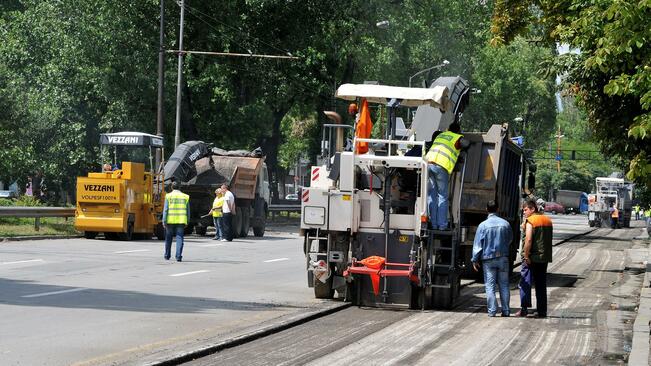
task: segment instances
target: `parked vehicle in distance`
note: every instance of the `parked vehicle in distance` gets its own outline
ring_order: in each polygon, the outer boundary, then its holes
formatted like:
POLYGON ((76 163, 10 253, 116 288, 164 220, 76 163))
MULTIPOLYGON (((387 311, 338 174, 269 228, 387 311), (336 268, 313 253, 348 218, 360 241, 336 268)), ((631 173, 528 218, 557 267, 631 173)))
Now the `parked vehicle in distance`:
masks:
POLYGON ((292 201, 298 201, 298 194, 287 194, 285 198, 285 200, 292 201))
POLYGON ((588 194, 584 192, 579 191, 565 190, 558 190, 556 194, 556 198, 554 201, 564 206, 566 214, 571 214, 583 213, 588 211, 588 194))
POLYGON ((17 196, 14 191, 10 190, 0 190, 0 198, 10 199, 13 198, 17 198, 17 196))
POLYGON ((554 202, 546 202, 544 206, 544 211, 552 213, 553 214, 562 213, 566 212, 564 206, 558 203, 554 202))

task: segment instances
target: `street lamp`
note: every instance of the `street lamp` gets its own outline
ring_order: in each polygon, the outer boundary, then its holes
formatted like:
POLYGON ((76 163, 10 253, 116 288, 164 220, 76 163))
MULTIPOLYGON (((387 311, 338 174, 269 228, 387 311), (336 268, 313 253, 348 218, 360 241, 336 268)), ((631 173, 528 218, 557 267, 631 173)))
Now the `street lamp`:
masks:
POLYGON ((429 71, 436 69, 441 68, 449 64, 450 62, 447 60, 443 60, 443 61, 441 64, 428 68, 421 70, 416 73, 409 78, 409 87, 411 87, 412 83, 412 79, 417 76, 429 71))

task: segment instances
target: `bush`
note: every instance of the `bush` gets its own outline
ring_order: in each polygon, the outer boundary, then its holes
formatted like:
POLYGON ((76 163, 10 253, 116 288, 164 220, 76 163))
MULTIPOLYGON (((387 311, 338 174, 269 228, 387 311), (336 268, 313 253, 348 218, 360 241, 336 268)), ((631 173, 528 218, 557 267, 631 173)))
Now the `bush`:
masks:
POLYGON ((14 206, 34 207, 43 206, 43 204, 37 199, 31 196, 22 195, 14 201, 14 206))

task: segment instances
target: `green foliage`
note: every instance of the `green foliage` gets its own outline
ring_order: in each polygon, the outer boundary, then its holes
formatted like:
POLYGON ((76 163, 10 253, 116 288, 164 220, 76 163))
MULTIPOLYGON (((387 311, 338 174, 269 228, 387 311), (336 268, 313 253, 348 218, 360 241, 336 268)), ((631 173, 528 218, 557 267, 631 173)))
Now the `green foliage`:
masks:
POLYGON ((473 85, 481 90, 480 94, 473 95, 468 110, 464 115, 464 123, 470 120, 470 127, 484 132, 493 124, 509 123, 513 135, 525 135, 525 147, 535 149, 545 145, 549 135, 554 129, 555 116, 554 79, 540 73, 542 61, 551 57, 552 53, 550 49, 535 46, 528 43, 523 39, 517 39, 506 47, 493 47, 486 45, 476 57, 473 78, 473 85), (522 118, 522 122, 513 122, 517 117, 522 118))
POLYGON ((299 158, 307 158, 307 153, 310 146, 308 138, 315 133, 312 133, 318 126, 314 112, 310 117, 308 111, 299 112, 298 108, 293 108, 283 119, 281 125, 282 135, 285 142, 279 149, 279 165, 285 169, 290 169, 294 167, 299 158))
MULTIPOLYGON (((406 86, 414 73, 449 59, 449 67, 412 80, 415 86, 443 75, 462 75, 483 92, 472 97, 464 122, 470 128, 484 129, 491 123, 511 122, 516 116, 524 117, 531 147, 540 143, 554 121, 553 84, 548 76, 538 74, 539 64, 550 56, 551 48, 520 41, 501 49, 487 48, 493 2, 472 1, 412 0, 338 1, 231 0, 218 2, 187 1, 184 49, 297 56, 299 60, 287 60, 186 55, 183 67, 181 118, 181 141, 200 139, 226 149, 263 147, 273 176, 291 166, 300 154, 313 158, 319 150, 320 125, 326 121, 322 110, 335 110, 344 116, 347 103, 333 99, 335 88, 343 83, 376 80, 383 84, 406 86), (389 29, 375 27, 380 20, 389 20, 389 29)), ((50 191, 74 190, 75 177, 99 168, 99 133, 131 130, 154 133, 156 116, 159 1, 155 0, 109 2, 101 0, 13 0, 0 3, 0 109, 0 181, 25 183, 26 176, 42 169, 50 191)), ((169 53, 165 63, 164 130, 168 155, 172 148, 175 120, 176 55, 169 53)), ((165 49, 177 49, 179 6, 174 2, 166 1, 165 49)), ((375 132, 379 133, 385 121, 374 111, 375 132)))
POLYGON ((12 199, 0 198, 0 207, 3 207, 14 206, 14 202, 12 199))
POLYGON ((581 51, 577 54, 566 54, 555 61, 556 70, 567 73, 566 89, 577 97, 577 102, 586 112, 594 137, 606 155, 615 157, 619 161, 628 164, 627 178, 651 186, 651 169, 648 163, 651 152, 651 73, 649 62, 651 55, 651 3, 647 0, 630 2, 626 0, 598 1, 566 0, 562 1, 500 0, 496 2, 492 31, 494 43, 510 42, 517 34, 525 33, 535 27, 543 27, 544 41, 565 43, 581 51), (539 12, 534 18, 533 12, 539 12))
POLYGON ((14 206, 32 207, 43 206, 43 204, 37 199, 35 197, 23 195, 14 200, 14 206))
MULTIPOLYGON (((564 103, 565 110, 557 115, 556 121, 564 136, 561 141, 561 147, 565 153, 561 162, 561 171, 557 172, 557 164, 555 160, 537 160, 538 168, 537 174, 536 189, 537 194, 548 199, 554 196, 549 194, 560 189, 590 192, 594 190, 595 177, 607 176, 617 169, 609 159, 599 153, 593 153, 589 155, 585 152, 590 151, 595 152, 599 150, 597 144, 591 141, 592 132, 588 129, 588 125, 585 115, 569 100, 564 103), (572 160, 569 151, 574 150, 579 151, 579 156, 590 157, 596 160, 572 160)), ((551 131, 546 136, 547 146, 541 146, 536 152, 535 156, 555 156, 557 147, 557 140, 554 136, 557 131, 551 131)))
POLYGON ((606 176, 612 172, 607 169, 602 170, 592 165, 588 162, 567 160, 562 161, 561 166, 561 171, 557 172, 557 166, 556 161, 550 160, 538 161, 538 168, 536 176, 536 194, 547 199, 552 199, 554 195, 549 192, 555 192, 560 189, 581 191, 589 193, 594 191, 594 186, 595 178, 599 176, 606 176))

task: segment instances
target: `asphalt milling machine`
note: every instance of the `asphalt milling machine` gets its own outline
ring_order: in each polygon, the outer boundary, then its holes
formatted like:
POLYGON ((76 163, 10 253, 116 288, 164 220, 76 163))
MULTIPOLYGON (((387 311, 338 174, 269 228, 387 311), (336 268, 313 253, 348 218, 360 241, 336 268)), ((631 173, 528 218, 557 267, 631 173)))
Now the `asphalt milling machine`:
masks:
POLYGON ((617 227, 624 227, 629 228, 632 213, 634 184, 625 180, 622 173, 614 173, 607 177, 596 177, 595 184, 596 193, 589 195, 588 220, 589 227, 611 227, 611 214, 610 209, 615 205, 619 212, 617 227))
MULTIPOLYGON (((423 158, 434 131, 445 130, 453 122, 458 121, 469 100, 470 90, 467 82, 459 77, 444 77, 436 80, 430 88, 411 88, 371 85, 344 84, 338 88, 336 97, 350 101, 362 99, 386 106, 387 122, 383 139, 353 138, 353 146, 360 142, 368 142, 372 148, 367 154, 357 154, 353 151, 336 151, 335 147, 344 145, 332 140, 339 134, 324 131, 321 160, 311 170, 311 185, 303 189, 301 196, 301 232, 304 238, 308 286, 313 287, 316 298, 332 298, 336 292, 355 305, 408 307, 418 309, 451 308, 459 296, 461 276, 471 273, 472 244, 477 226, 487 217, 486 202, 497 199, 500 208, 498 214, 511 224, 515 238, 520 238, 521 198, 531 194, 529 187, 533 187, 535 166, 525 155, 522 149, 510 140, 507 126, 494 125, 485 133, 463 132, 470 145, 460 156, 449 182, 449 230, 429 230, 427 220, 427 161, 423 158), (406 129, 398 111, 403 108, 418 107, 411 128, 406 129)), ((511 244, 511 263, 515 262, 519 241, 511 244)), ((324 125, 324 129, 340 130, 346 125, 324 125)))

